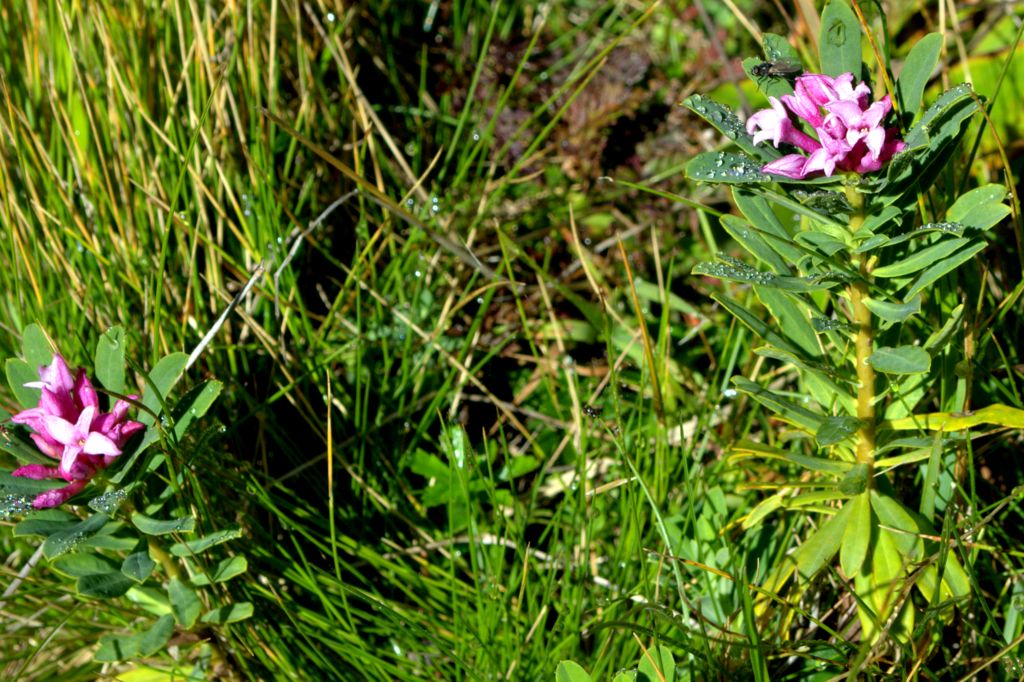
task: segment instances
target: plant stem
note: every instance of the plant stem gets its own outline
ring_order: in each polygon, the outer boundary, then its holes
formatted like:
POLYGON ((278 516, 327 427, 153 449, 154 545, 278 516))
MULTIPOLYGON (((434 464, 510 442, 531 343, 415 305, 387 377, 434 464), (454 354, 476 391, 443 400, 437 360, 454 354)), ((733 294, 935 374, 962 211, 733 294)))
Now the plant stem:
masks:
MULTIPOLYGON (((857 329, 855 344, 855 366, 859 385, 857 396, 857 416, 863 423, 857 434, 857 445, 856 456, 859 463, 872 465, 875 446, 875 410, 874 406, 876 377, 873 367, 868 363, 868 359, 873 352, 874 339, 872 314, 863 301, 868 298, 872 264, 868 259, 859 263, 860 278, 851 284, 848 291, 851 305, 853 322, 857 329)), ((863 198, 854 187, 847 187, 846 193, 848 199, 855 210, 850 220, 850 230, 855 233, 864 220, 863 198)))

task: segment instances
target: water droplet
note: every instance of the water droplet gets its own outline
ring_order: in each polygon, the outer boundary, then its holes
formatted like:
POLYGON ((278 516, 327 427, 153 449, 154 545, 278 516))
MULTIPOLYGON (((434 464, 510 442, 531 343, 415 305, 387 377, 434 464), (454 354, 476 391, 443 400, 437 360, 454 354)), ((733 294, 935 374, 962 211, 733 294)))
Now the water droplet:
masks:
POLYGON ((336 19, 336 17, 333 12, 329 12, 326 16, 327 21, 330 23, 334 23, 336 19))
POLYGON ((7 520, 16 515, 20 515, 32 510, 31 498, 26 496, 8 495, 0 499, 0 520, 7 520))
POLYGON ((730 399, 737 397, 737 390, 733 388, 728 388, 723 391, 723 397, 730 399))
POLYGON ((408 198, 406 201, 406 205, 411 208, 412 207, 414 206, 414 201, 412 198, 408 198))
POLYGON ((419 270, 415 270, 417 271, 414 271, 414 277, 419 278, 423 275, 422 274, 419 270))
POLYGON ((431 206, 431 212, 436 214, 437 213, 438 213, 440 209, 438 205, 437 206, 436 204, 431 206))
POLYGON ((127 498, 127 493, 125 489, 118 489, 104 493, 97 497, 89 501, 88 506, 95 511, 108 514, 112 514, 127 498))
POLYGON ((472 134, 472 137, 473 141, 478 141, 482 138, 480 138, 480 135, 475 129, 472 134))

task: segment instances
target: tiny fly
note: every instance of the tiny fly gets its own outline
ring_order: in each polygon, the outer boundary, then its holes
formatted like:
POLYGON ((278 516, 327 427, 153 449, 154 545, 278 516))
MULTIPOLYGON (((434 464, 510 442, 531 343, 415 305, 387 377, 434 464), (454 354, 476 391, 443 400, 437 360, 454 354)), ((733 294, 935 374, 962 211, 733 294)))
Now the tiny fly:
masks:
POLYGON ((758 79, 771 78, 783 79, 792 81, 802 74, 803 70, 800 66, 786 62, 778 61, 770 61, 757 64, 751 68, 751 75, 758 79))

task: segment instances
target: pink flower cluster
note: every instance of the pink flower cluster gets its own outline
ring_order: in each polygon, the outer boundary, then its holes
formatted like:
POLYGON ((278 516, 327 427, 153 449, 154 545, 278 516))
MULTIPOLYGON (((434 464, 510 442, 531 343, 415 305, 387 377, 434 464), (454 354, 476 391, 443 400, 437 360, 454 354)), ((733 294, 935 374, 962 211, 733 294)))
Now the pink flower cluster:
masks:
POLYGON ((780 98, 769 97, 771 108, 758 111, 747 120, 747 132, 754 135, 754 144, 770 139, 776 148, 783 142, 797 147, 808 154, 789 154, 764 165, 762 171, 796 179, 802 179, 820 170, 830 177, 837 169, 861 173, 877 171, 906 145, 896 137, 897 129, 883 127, 882 122, 893 107, 889 96, 872 103, 869 87, 863 82, 853 85, 853 73, 846 73, 834 78, 825 75, 808 73, 797 77, 793 95, 784 95, 780 98), (795 125, 789 114, 794 114, 809 125, 818 139, 809 135, 795 125))
POLYGON ((38 509, 58 506, 79 492, 98 471, 105 468, 121 453, 121 449, 131 436, 145 427, 142 423, 125 419, 130 403, 118 399, 110 413, 100 413, 98 395, 83 369, 78 369, 74 377, 63 358, 56 354, 52 363, 39 369, 40 381, 24 384, 41 390, 41 397, 37 407, 24 410, 12 416, 10 421, 28 426, 33 432, 30 436, 41 452, 60 462, 56 468, 37 464, 22 466, 10 475, 36 479, 62 479, 70 483, 66 486, 41 493, 33 500, 33 506, 38 509))

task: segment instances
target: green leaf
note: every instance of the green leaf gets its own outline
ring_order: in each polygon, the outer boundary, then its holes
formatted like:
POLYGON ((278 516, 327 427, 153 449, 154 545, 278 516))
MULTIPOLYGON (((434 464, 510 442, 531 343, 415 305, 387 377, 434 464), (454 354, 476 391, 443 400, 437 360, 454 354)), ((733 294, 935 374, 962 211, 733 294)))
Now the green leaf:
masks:
POLYGON ((749 395, 758 402, 770 408, 782 419, 796 426, 809 433, 816 433, 824 419, 822 416, 794 403, 779 397, 767 389, 743 377, 734 377, 733 382, 738 390, 749 395))
POLYGON ((664 645, 660 644, 656 647, 652 647, 642 654, 638 666, 637 682, 662 682, 674 682, 675 676, 675 661, 670 649, 664 645))
POLYGON ((1007 191, 1004 186, 995 184, 987 184, 971 190, 960 196, 948 210, 946 216, 947 221, 959 223, 980 230, 988 230, 1006 217, 1011 213, 1010 207, 1003 203, 1007 195, 1007 191))
POLYGON ((682 103, 732 141, 743 151, 766 162, 780 157, 781 153, 769 144, 754 145, 753 136, 747 132, 745 127, 732 110, 708 97, 699 94, 695 94, 686 98, 682 103))
POLYGON ((840 508, 837 513, 820 527, 794 552, 798 572, 805 581, 810 579, 834 557, 838 551, 850 516, 851 506, 848 502, 840 508))
POLYGON ((883 422, 879 427, 890 430, 940 430, 947 433, 971 428, 984 424, 989 424, 1018 429, 1024 428, 1024 410, 1001 404, 993 404, 980 409, 967 412, 944 412, 919 415, 883 422))
POLYGON ((794 244, 792 235, 777 217, 768 201, 764 198, 746 189, 736 186, 733 190, 733 198, 737 206, 751 225, 778 254, 788 263, 797 263, 805 256, 804 251, 794 244))
POLYGON ((920 513, 926 520, 930 520, 934 515, 938 490, 938 483, 942 459, 943 443, 942 432, 935 432, 922 487, 922 492, 919 509, 920 513))
POLYGON ((853 496, 862 494, 868 487, 871 471, 868 465, 864 463, 860 463, 853 466, 840 481, 838 485, 838 490, 845 495, 853 496))
POLYGON ((840 564, 845 574, 849 577, 853 577, 859 573, 866 557, 870 543, 873 528, 869 495, 866 491, 856 496, 848 503, 851 507, 850 518, 843 535, 843 540, 840 550, 840 564))
POLYGON ((922 543, 917 534, 924 531, 918 526, 910 512, 901 504, 892 498, 875 490, 870 491, 871 504, 880 524, 902 532, 890 533, 893 542, 903 556, 903 561, 908 562, 920 560, 922 543))
POLYGON ((188 629, 194 625, 200 614, 202 606, 193 589, 187 586, 176 578, 172 578, 168 585, 168 594, 172 610, 176 620, 183 628, 188 629))
POLYGON ((178 557, 197 555, 216 545, 238 538, 242 536, 242 532, 240 528, 235 528, 215 532, 203 537, 188 542, 178 543, 171 546, 170 550, 171 554, 178 557))
POLYGON ((922 98, 926 85, 937 65, 944 39, 941 33, 929 33, 914 44, 905 61, 896 83, 896 91, 901 111, 909 114, 911 119, 919 111, 922 103, 922 98))
POLYGON ((107 330, 100 338, 97 343, 95 359, 95 369, 96 377, 104 388, 115 393, 123 394, 127 393, 125 377, 125 361, 126 337, 124 329, 118 325, 107 330))
POLYGON ((95 661, 106 662, 125 661, 140 657, 150 656, 164 648, 174 631, 174 618, 170 615, 161 616, 147 631, 132 635, 108 635, 101 637, 99 648, 94 656, 95 661))
POLYGON ((955 238, 941 240, 934 244, 916 251, 903 260, 892 264, 876 268, 872 271, 872 275, 882 278, 889 278, 900 277, 912 274, 934 264, 952 254, 971 241, 967 238, 955 238))
POLYGON ((908 289, 905 295, 908 299, 919 293, 939 279, 968 261, 985 248, 986 244, 982 242, 976 242, 960 251, 954 255, 936 263, 921 273, 908 289))
POLYGON ((52 567, 59 572, 71 577, 78 578, 91 575, 102 575, 117 571, 114 563, 104 557, 93 552, 76 552, 61 556, 52 563, 52 567))
POLYGON ((905 345, 897 347, 880 347, 866 360, 875 370, 887 374, 902 375, 926 373, 930 370, 931 356, 922 347, 905 345))
POLYGON ((195 519, 192 517, 184 517, 167 520, 158 520, 136 512, 131 515, 132 524, 142 532, 148 535, 164 535, 174 533, 182 533, 193 532, 195 528, 195 519))
POLYGON ((855 434, 863 425, 862 420, 847 415, 827 416, 817 430, 815 436, 819 447, 825 447, 843 441, 855 434))
POLYGON ((81 542, 99 532, 107 523, 110 519, 106 514, 98 513, 87 519, 51 534, 43 543, 43 554, 48 559, 53 559, 72 550, 81 542))
POLYGON ((177 438, 182 438, 191 424, 206 414, 222 390, 223 384, 218 381, 208 381, 186 394, 179 403, 176 410, 174 431, 177 438))
POLYGON ((802 352, 802 357, 815 358, 821 356, 821 349, 816 332, 805 309, 794 302, 803 299, 785 292, 755 286, 754 290, 758 297, 774 318, 778 327, 785 336, 799 346, 802 352))
POLYGON ((124 595, 135 583, 123 573, 117 570, 102 574, 91 574, 80 577, 77 582, 77 591, 80 595, 108 599, 124 595))
POLYGON ((122 564, 121 569, 122 573, 137 583, 144 583, 151 574, 156 565, 155 561, 151 559, 147 551, 140 551, 129 555, 122 564))
POLYGON ((6 377, 10 388, 20 406, 27 409, 37 405, 41 395, 40 389, 27 387, 23 384, 39 381, 38 370, 24 360, 17 358, 9 358, 5 364, 6 377))
POLYGON ((557 667, 555 676, 556 682, 591 682, 592 678, 580 665, 570 660, 562 660, 557 667))
POLYGON ((33 323, 26 326, 22 333, 22 356, 32 369, 38 380, 38 367, 45 365, 49 365, 53 358, 52 348, 49 338, 38 324, 33 323))
POLYGON ((33 535, 48 536, 67 529, 78 523, 77 517, 58 509, 48 509, 44 510, 31 512, 29 516, 14 526, 13 535, 17 537, 33 535))
POLYGON ((861 56, 861 27, 857 17, 846 0, 831 0, 822 11, 819 44, 819 51, 822 73, 834 77, 851 71, 858 80, 862 71, 861 56))
POLYGON ((215 609, 206 613, 201 618, 202 622, 213 624, 225 624, 244 620, 252 616, 254 611, 253 606, 250 602, 240 602, 215 609))
POLYGON ((722 217, 720 221, 725 230, 745 249, 753 256, 767 265, 777 274, 784 275, 790 275, 790 270, 785 261, 750 224, 735 216, 726 214, 722 217))
POLYGON ((872 314, 887 322, 895 323, 904 321, 911 316, 920 313, 921 307, 921 296, 915 296, 905 303, 895 303, 866 298, 862 300, 864 304, 872 314))
POLYGON ((227 581, 246 572, 248 568, 247 560, 245 556, 239 555, 220 561, 213 570, 206 573, 198 573, 192 577, 190 582, 194 585, 199 586, 208 585, 212 583, 218 583, 227 581))
MULTIPOLYGON (((163 357, 148 374, 143 396, 142 404, 154 413, 159 415, 162 410, 162 403, 166 398, 183 373, 188 357, 185 353, 177 352, 163 357)), ((138 421, 148 425, 155 423, 152 415, 143 411, 138 415, 138 421)))
POLYGON ((746 308, 733 300, 716 295, 711 295, 713 299, 725 308, 742 323, 767 342, 782 350, 802 358, 806 358, 804 351, 799 348, 771 328, 756 315, 746 308))
POLYGON ((747 156, 724 152, 704 152, 695 157, 686 165, 686 174, 688 178, 696 181, 731 184, 762 184, 772 182, 772 177, 760 171, 762 164, 747 156))

